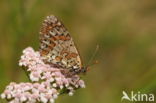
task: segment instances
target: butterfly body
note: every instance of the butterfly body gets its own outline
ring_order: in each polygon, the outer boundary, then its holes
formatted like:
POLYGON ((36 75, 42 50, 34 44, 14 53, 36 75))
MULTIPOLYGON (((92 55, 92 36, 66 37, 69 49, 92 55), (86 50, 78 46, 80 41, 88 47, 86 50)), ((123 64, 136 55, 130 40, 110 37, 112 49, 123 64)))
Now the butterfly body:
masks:
POLYGON ((68 71, 69 74, 78 74, 84 72, 86 72, 86 68, 83 67, 82 64, 80 56, 74 43, 72 38, 69 33, 60 20, 58 20, 55 16, 51 15, 53 16, 48 16, 44 21, 42 25, 42 27, 40 33, 40 51, 39 49, 42 58, 44 62, 49 64, 53 66, 59 67, 64 69, 64 71, 68 71))

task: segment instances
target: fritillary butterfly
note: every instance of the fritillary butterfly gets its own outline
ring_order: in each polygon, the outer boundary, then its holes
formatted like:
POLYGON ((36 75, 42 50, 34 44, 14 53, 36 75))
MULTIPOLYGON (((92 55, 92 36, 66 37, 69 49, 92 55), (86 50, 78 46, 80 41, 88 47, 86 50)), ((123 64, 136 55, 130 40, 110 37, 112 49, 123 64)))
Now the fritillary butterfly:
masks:
POLYGON ((86 72, 87 68, 84 68, 82 65, 81 59, 79 54, 74 44, 73 40, 68 31, 64 26, 60 20, 58 20, 58 18, 52 15, 51 16, 47 16, 47 17, 44 21, 41 28, 40 33, 40 50, 39 50, 44 62, 49 64, 53 66, 55 66, 59 68, 63 68, 65 70, 69 72, 67 73, 74 75, 72 74, 77 74, 86 72))

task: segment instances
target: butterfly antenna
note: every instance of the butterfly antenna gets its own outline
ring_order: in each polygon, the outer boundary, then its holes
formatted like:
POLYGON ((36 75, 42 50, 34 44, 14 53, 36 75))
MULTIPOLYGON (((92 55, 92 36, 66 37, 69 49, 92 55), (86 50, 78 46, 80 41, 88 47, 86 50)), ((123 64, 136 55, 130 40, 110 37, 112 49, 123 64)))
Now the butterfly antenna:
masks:
POLYGON ((97 64, 97 60, 95 63, 92 63, 92 62, 94 59, 99 49, 99 45, 97 45, 95 50, 89 61, 86 66, 87 67, 92 65, 97 64))

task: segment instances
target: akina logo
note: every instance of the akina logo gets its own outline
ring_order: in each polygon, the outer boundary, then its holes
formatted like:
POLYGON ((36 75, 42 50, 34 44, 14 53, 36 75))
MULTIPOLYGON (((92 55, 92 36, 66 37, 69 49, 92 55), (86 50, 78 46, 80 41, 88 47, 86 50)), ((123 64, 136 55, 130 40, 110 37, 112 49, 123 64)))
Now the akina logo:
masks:
POLYGON ((153 102, 154 100, 154 94, 150 93, 149 94, 143 93, 142 94, 139 90, 138 92, 131 91, 129 94, 124 91, 122 93, 123 95, 121 99, 121 101, 128 100, 129 101, 133 101, 131 102, 136 101, 142 101, 147 102, 145 101, 149 102, 153 102))

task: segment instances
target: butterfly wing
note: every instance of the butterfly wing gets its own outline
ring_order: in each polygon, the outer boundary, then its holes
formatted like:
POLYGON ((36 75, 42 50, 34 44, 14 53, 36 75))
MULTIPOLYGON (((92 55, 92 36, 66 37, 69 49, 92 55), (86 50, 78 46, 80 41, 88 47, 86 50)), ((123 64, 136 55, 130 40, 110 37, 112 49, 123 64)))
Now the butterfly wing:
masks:
POLYGON ((42 27, 40 33, 40 50, 39 50, 44 62, 50 64, 67 69, 73 69, 71 68, 77 69, 81 69, 82 66, 80 56, 75 46, 72 38, 69 34, 69 33, 62 23, 56 17, 52 15, 53 16, 48 16, 44 21, 42 25, 42 27))

